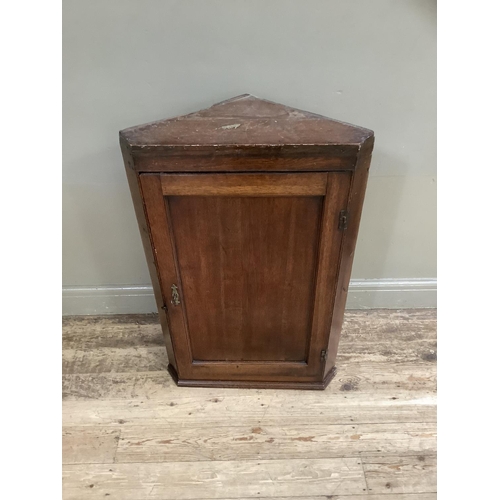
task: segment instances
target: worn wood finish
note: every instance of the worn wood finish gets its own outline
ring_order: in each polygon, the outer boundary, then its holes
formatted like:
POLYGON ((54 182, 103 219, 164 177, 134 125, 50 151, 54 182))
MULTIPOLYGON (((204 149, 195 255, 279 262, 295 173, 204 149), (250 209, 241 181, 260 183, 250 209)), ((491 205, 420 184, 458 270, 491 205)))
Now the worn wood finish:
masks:
MULTIPOLYGON (((436 500, 437 497, 435 493, 409 493, 411 494, 377 495, 370 494, 354 495, 343 495, 311 496, 303 496, 299 497, 295 496, 277 497, 263 497, 259 496, 259 498, 272 498, 275 500, 299 500, 297 498, 309 500, 436 500)), ((237 500, 250 500, 249 496, 244 498, 240 498, 237 500)), ((224 498, 220 498, 217 500, 233 500, 235 499, 224 498)))
MULTIPOLYGON (((365 345, 375 355, 395 343, 403 358, 407 358, 407 349, 411 346, 418 346, 422 342, 436 342, 436 313, 434 309, 421 309, 403 310, 382 309, 370 310, 346 311, 343 324, 342 345, 356 344, 357 349, 365 345)), ((141 315, 64 316, 62 320, 64 335, 64 349, 86 350, 103 348, 158 347, 164 345, 162 331, 157 314, 139 314, 141 315)))
POLYGON ((291 154, 294 158, 303 154, 310 155, 328 155, 333 152, 334 157, 355 156, 358 148, 373 132, 367 129, 334 120, 315 114, 268 101, 248 94, 244 94, 214 105, 210 108, 187 115, 130 128, 120 132, 135 156, 159 156, 223 154, 263 156, 291 154))
MULTIPOLYGON (((310 425, 269 426, 262 424, 250 427, 221 426, 216 428, 200 428, 196 425, 174 429, 170 426, 159 425, 150 427, 134 426, 122 426, 114 461, 118 463, 133 462, 159 462, 172 461, 172 456, 177 461, 232 460, 283 459, 353 457, 374 455, 395 456, 420 455, 434 455, 436 451, 436 427, 434 423, 398 423, 396 424, 310 425)), ((83 429, 80 436, 88 431, 83 429)))
MULTIPOLYGON (((127 372, 133 367, 134 372, 153 372, 159 370, 167 370, 168 359, 163 346, 156 346, 152 347, 133 347, 125 349, 117 348, 101 348, 90 351, 75 349, 68 349, 63 351, 63 374, 75 373, 86 374, 120 373, 127 372)), ((417 342, 408 342, 402 341, 391 344, 389 342, 373 346, 367 345, 360 345, 359 350, 355 351, 357 345, 347 341, 342 343, 347 352, 340 355, 339 377, 344 373, 363 378, 363 371, 358 372, 354 370, 363 370, 363 365, 375 362, 388 362, 387 369, 405 369, 405 364, 411 363, 414 371, 420 364, 423 370, 427 370, 429 363, 435 362, 436 356, 436 341, 421 340, 417 342), (375 350, 380 347, 384 349, 375 350)), ((387 379, 392 377, 392 371, 385 374, 387 379)))
POLYGON ((364 458, 351 458, 279 460, 178 462, 103 465, 99 464, 63 465, 63 495, 65 500, 88 498, 103 498, 108 494, 124 500, 161 499, 197 499, 240 498, 244 496, 251 498, 279 497, 287 495, 302 498, 310 496, 359 495, 365 493, 380 494, 388 490, 403 493, 401 483, 405 482, 404 493, 428 493, 430 489, 436 489, 435 461, 422 456, 416 456, 403 459, 389 457, 381 463, 379 458, 365 462, 364 458), (380 478, 381 474, 387 474, 388 480, 380 478))
MULTIPOLYGON (((64 390, 67 398, 116 398, 151 397, 170 387, 171 381, 165 370, 168 360, 164 350, 161 329, 155 322, 155 316, 96 319, 90 318, 64 319, 67 348, 63 352, 64 390)), ((400 391, 424 393, 434 387, 437 350, 435 336, 436 323, 435 312, 431 310, 414 311, 410 314, 404 311, 371 311, 347 312, 338 375, 332 385, 329 398, 348 395, 353 391, 379 394, 383 390, 389 396, 399 396, 400 391)))
POLYGON ((121 431, 119 428, 91 427, 80 428, 71 426, 73 427, 64 427, 62 435, 62 447, 63 463, 67 464, 88 463, 112 463, 115 459, 117 449, 121 431))
POLYGON ((88 498, 104 498, 106 493, 122 500, 160 499, 164 500, 199 499, 215 499, 224 496, 235 498, 244 495, 256 498, 262 497, 291 495, 298 496, 340 494, 360 494, 367 489, 360 460, 355 458, 303 460, 222 461, 202 462, 180 462, 140 464, 87 465, 67 465, 63 467, 63 495, 65 500, 88 498), (244 493, 241 485, 244 477, 244 493))
POLYGON ((430 500, 436 498, 436 358, 417 354, 436 345, 436 313, 431 310, 415 311, 347 311, 342 342, 344 351, 363 353, 354 361, 339 364, 339 374, 323 393, 303 391, 177 388, 165 371, 166 358, 161 330, 154 315, 142 316, 65 318, 63 322, 63 353, 65 360, 63 415, 63 499, 111 498, 130 499, 152 498, 229 499, 272 498, 276 500, 303 498, 314 500, 331 497, 337 500, 430 500))
POLYGON ((324 196, 326 192, 327 174, 323 173, 279 174, 243 174, 206 174, 202 175, 178 174, 167 174, 161 176, 163 195, 168 196, 218 196, 247 197, 263 196, 267 197, 282 196, 324 196))
POLYGON ((422 454, 405 457, 368 457, 362 459, 368 490, 368 491, 393 493, 396 494, 427 491, 431 490, 436 491, 437 481, 437 473, 436 469, 437 465, 435 456, 426 456, 422 454))
POLYGON ((262 424, 244 427, 227 426, 201 427, 194 423, 177 426, 159 423, 149 426, 126 424, 118 427, 70 426, 63 430, 63 452, 66 463, 133 463, 183 461, 281 459, 354 457, 375 455, 390 456, 436 455, 436 427, 434 423, 400 423, 394 424, 384 424, 306 425, 270 426, 262 424))
MULTIPOLYGON (((358 392, 345 398, 341 396, 326 404, 320 404, 316 397, 308 400, 305 404, 297 404, 298 399, 293 392, 288 392, 287 399, 280 397, 261 397, 259 393, 246 397, 237 390, 210 389, 211 393, 205 398, 201 398, 195 393, 187 397, 178 397, 171 393, 174 387, 164 387, 162 391, 148 391, 147 398, 142 394, 133 394, 134 379, 128 380, 121 378, 117 380, 123 385, 127 385, 132 393, 132 399, 91 399, 65 400, 63 406, 63 420, 65 426, 115 427, 120 429, 126 426, 165 427, 167 423, 173 433, 183 427, 214 428, 233 426, 234 422, 243 423, 249 428, 260 426, 279 426, 284 428, 290 426, 315 426, 373 424, 426 423, 436 423, 436 397, 420 394, 405 397, 403 392, 392 392, 400 397, 393 401, 387 392, 371 398, 366 393, 358 392), (236 394, 225 394, 229 391, 236 394)), ((98 377, 93 381, 96 385, 101 381, 98 377)), ((95 386, 95 393, 100 392, 100 388, 95 386)), ((306 394, 318 394, 313 392, 306 394)))
POLYGON ((150 272, 156 275, 155 293, 166 333, 170 359, 176 357, 167 368, 179 386, 324 389, 336 374, 335 363, 349 278, 373 143, 372 131, 245 94, 192 114, 135 127, 119 132, 127 170, 134 169, 133 188, 142 198, 138 217, 149 237, 150 272))

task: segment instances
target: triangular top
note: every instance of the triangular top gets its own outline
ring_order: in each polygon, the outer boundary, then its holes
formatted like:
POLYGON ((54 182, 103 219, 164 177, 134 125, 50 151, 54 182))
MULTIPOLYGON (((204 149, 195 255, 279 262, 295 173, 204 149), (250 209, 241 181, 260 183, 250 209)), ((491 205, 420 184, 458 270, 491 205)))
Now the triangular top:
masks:
POLYGON ((249 94, 245 94, 216 104, 209 108, 186 115, 129 128, 120 132, 121 136, 132 150, 197 147, 218 146, 231 148, 241 146, 291 146, 314 145, 318 146, 341 145, 359 146, 374 134, 371 130, 341 122, 322 116, 261 99, 249 94))

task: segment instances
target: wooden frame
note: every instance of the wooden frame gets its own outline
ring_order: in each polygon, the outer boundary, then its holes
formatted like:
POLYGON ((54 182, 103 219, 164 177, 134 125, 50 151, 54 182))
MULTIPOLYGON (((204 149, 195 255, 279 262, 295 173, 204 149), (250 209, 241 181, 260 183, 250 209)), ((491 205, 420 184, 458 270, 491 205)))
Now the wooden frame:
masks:
POLYGON ((161 174, 162 193, 166 196, 200 196, 204 195, 225 196, 312 196, 325 195, 327 184, 327 173, 296 173, 266 174, 250 174, 246 173, 236 174, 219 174, 161 174))

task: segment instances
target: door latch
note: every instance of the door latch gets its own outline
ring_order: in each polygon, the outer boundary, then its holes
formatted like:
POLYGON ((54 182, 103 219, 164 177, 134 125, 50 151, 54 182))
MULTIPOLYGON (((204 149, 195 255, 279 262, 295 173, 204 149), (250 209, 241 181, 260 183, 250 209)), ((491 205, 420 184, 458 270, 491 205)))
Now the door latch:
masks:
POLYGON ((175 306, 179 305, 180 304, 180 300, 177 286, 174 284, 172 284, 171 288, 172 296, 171 303, 175 306))

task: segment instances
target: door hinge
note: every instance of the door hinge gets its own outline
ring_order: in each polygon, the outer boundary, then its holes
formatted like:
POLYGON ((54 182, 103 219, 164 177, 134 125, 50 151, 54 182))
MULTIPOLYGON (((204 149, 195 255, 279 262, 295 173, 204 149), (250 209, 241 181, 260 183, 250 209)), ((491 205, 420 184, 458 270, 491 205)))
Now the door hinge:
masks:
POLYGON ((341 210, 339 216, 339 224, 338 228, 341 230, 345 230, 347 228, 348 222, 348 212, 345 210, 341 210))
POLYGON ((328 354, 328 350, 321 350, 321 361, 325 361, 327 358, 328 354))

